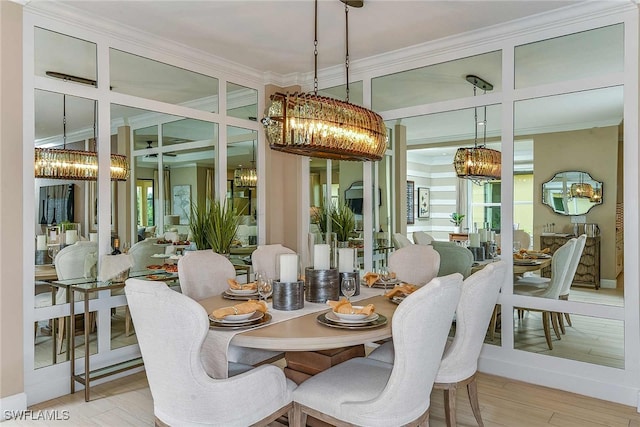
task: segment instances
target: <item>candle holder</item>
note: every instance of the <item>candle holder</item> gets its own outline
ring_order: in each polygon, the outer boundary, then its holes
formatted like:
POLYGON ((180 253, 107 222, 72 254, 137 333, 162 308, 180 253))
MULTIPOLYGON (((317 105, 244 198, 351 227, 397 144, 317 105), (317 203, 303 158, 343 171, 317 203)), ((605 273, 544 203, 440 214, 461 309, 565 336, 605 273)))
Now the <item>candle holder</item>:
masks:
MULTIPOLYGON (((353 272, 343 272, 339 273, 340 277, 340 285, 344 279, 349 278, 354 278, 356 286, 354 295, 352 296, 356 296, 360 294, 360 279, 358 270, 353 272)), ((340 295, 344 296, 343 295, 340 289, 340 295)))
POLYGON ((305 270, 305 284, 306 290, 305 297, 306 301, 316 303, 324 303, 328 300, 338 300, 340 295, 340 280, 338 270, 334 268, 326 270, 317 270, 307 267, 305 270))
POLYGON ((470 247, 468 248, 473 254, 475 262, 476 261, 484 261, 485 259, 485 248, 483 247, 470 247))
POLYGON ((301 309, 304 307, 304 281, 288 282, 284 282, 274 281, 272 285, 273 287, 272 300, 273 310, 291 311, 301 309))

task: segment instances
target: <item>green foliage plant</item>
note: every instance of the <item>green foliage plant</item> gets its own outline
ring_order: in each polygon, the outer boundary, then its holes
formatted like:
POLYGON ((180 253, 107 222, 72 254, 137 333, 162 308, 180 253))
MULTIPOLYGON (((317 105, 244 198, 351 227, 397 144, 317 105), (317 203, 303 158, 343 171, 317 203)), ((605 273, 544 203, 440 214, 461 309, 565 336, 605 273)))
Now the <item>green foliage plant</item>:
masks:
POLYGON ((192 239, 198 249, 211 249, 216 252, 222 254, 228 254, 232 243, 235 237, 239 223, 239 216, 234 208, 221 201, 208 199, 206 203, 197 204, 192 203, 191 207, 190 224, 192 239))
POLYGON ((465 216, 465 215, 454 212, 449 216, 451 217, 450 222, 454 224, 456 226, 460 226, 465 216))
POLYGON ((333 231, 337 234, 338 241, 344 242, 348 240, 355 228, 355 216, 352 210, 345 204, 338 204, 338 206, 332 206, 330 213, 333 231))

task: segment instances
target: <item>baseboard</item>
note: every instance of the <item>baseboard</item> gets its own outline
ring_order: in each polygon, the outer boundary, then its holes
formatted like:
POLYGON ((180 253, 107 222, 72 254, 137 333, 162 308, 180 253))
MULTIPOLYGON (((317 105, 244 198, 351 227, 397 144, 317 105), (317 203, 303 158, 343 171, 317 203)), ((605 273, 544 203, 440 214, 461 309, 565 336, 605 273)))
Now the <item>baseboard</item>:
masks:
POLYGON ((612 279, 601 279, 600 282, 600 286, 601 288, 614 289, 617 287, 617 281, 612 279))
POLYGON ((9 419, 13 418, 11 414, 27 410, 27 397, 26 393, 22 392, 8 397, 0 398, 0 423, 9 419))

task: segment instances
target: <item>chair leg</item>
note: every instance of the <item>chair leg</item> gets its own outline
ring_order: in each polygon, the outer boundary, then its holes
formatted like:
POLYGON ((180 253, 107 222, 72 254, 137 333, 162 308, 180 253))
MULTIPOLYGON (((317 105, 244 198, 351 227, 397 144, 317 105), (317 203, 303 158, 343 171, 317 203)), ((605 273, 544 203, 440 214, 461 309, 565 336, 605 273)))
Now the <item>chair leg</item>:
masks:
POLYGON ((543 328, 545 336, 546 341, 550 350, 554 349, 553 348, 551 339, 550 328, 550 312, 544 311, 542 313, 543 328))
POLYGON ((292 415, 293 413, 292 419, 289 425, 295 427, 302 427, 306 426, 306 422, 307 414, 303 412, 299 403, 295 402, 294 401, 293 406, 292 415))
POLYGON ((489 325, 488 334, 489 340, 493 341, 495 337, 495 332, 497 324, 498 307, 499 306, 495 305, 489 325))
MULTIPOLYGON (((64 317, 62 317, 57 319, 58 323, 58 328, 57 335, 58 333, 57 348, 57 354, 61 354, 63 347, 63 341, 66 334, 67 339, 73 339, 73 333, 69 334, 69 331, 66 331, 66 322, 64 317)), ((73 324, 72 327, 73 329, 73 324)))
POLYGON ((554 313, 554 314, 556 317, 557 321, 561 334, 566 334, 564 323, 564 320, 563 313, 554 313))
POLYGON ((444 389, 444 399, 445 415, 446 423, 447 427, 456 427, 456 389, 458 389, 454 386, 449 388, 444 389))
POLYGON ((561 337, 558 322, 558 318, 557 313, 553 312, 550 312, 551 324, 553 328, 555 334, 558 340, 561 340, 561 337))
POLYGON ((571 328, 572 325, 569 313, 564 313, 564 316, 567 322, 568 326, 570 326, 571 328))
POLYGON ((483 427, 484 425, 481 416, 480 407, 478 398, 477 385, 475 375, 467 385, 467 388, 469 400, 473 413, 479 427, 483 427))
POLYGON ((132 335, 132 320, 128 304, 125 308, 125 336, 128 336, 132 335))

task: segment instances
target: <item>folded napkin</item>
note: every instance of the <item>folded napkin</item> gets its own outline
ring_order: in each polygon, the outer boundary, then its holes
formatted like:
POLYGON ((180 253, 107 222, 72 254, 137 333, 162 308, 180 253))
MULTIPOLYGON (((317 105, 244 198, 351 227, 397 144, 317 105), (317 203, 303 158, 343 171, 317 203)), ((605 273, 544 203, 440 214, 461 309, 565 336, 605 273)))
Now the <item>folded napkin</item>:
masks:
POLYGON ((233 306, 220 308, 211 312, 212 316, 218 319, 222 319, 227 316, 230 315, 247 314, 256 311, 260 311, 266 313, 268 309, 266 302, 262 301, 250 300, 245 302, 237 304, 233 306))
POLYGON ((230 289, 237 290, 257 290, 257 286, 256 282, 246 283, 248 284, 240 284, 234 279, 227 279, 230 289))
POLYGON ((392 298, 400 294, 404 295, 408 295, 414 292, 419 289, 417 286, 410 284, 401 284, 403 285, 398 285, 384 295, 388 298, 392 298))
POLYGON ((348 300, 342 299, 343 300, 337 301, 328 300, 327 304, 332 307, 333 311, 338 313, 345 314, 366 314, 367 316, 371 315, 375 311, 375 307, 373 304, 369 304, 363 307, 359 308, 354 308, 348 300))
POLYGON ((370 287, 375 283, 377 282, 380 277, 380 275, 375 273, 369 272, 367 272, 363 277, 363 279, 366 285, 370 287))
POLYGON ((127 270, 133 267, 133 257, 129 254, 119 254, 117 255, 104 255, 101 260, 98 278, 99 281, 107 281, 112 279, 127 270))

